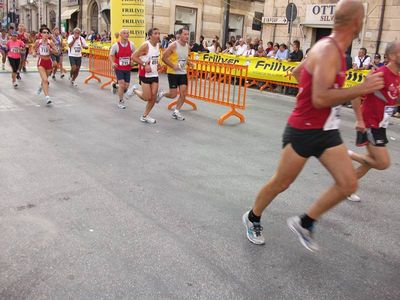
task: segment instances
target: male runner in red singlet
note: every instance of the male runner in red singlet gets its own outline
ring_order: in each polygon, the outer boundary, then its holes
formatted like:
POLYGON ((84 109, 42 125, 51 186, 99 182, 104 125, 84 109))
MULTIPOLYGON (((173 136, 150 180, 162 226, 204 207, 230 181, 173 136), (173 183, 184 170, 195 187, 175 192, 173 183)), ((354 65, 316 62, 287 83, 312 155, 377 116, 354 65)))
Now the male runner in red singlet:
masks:
POLYGON ((283 149, 280 162, 275 174, 260 191, 251 210, 243 215, 243 220, 248 238, 252 243, 260 245, 265 243, 260 218, 265 208, 272 202, 274 198, 287 189, 300 173, 307 161, 312 156, 316 157, 334 178, 335 183, 317 199, 305 214, 287 219, 289 228, 297 234, 302 245, 311 251, 317 251, 318 247, 313 238, 313 226, 315 221, 357 189, 357 178, 346 148, 342 141, 339 131, 339 113, 340 105, 361 95, 379 90, 383 87, 383 78, 381 72, 367 77, 363 83, 352 88, 342 89, 345 79, 346 66, 344 53, 361 31, 364 14, 364 9, 361 1, 351 0, 340 0, 336 7, 333 33, 327 38, 320 41, 311 49, 307 59, 300 64, 295 74, 300 83, 300 89, 297 99, 297 104, 288 121, 283 138, 283 149))
MULTIPOLYGON (((367 154, 357 154, 349 150, 350 157, 361 164, 356 170, 358 179, 362 177, 371 169, 384 170, 390 166, 390 157, 386 145, 388 141, 386 134, 386 129, 389 124, 389 120, 396 110, 400 103, 400 46, 400 42, 393 42, 388 44, 385 54, 389 61, 387 65, 378 68, 375 72, 382 72, 384 75, 385 87, 379 91, 366 95, 362 104, 360 97, 353 101, 352 105, 356 115, 357 120, 356 127, 357 131, 362 132, 364 141, 367 148, 367 154)), ((359 197, 353 194, 352 196, 347 198, 352 201, 360 201, 359 197)))

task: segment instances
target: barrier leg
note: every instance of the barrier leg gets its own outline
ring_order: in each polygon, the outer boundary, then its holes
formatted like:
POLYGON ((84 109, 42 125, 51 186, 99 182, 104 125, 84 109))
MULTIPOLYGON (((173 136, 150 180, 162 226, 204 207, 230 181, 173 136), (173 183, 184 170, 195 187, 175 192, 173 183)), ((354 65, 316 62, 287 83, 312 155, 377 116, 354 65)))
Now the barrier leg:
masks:
POLYGON ((94 79, 98 81, 100 83, 101 81, 102 80, 93 73, 91 73, 91 75, 85 79, 84 83, 87 84, 90 80, 94 79))
MULTIPOLYGON (((189 100, 185 99, 184 104, 187 104, 191 106, 193 110, 197 110, 197 107, 195 103, 189 100)), ((168 110, 172 110, 173 107, 175 107, 178 101, 176 100, 172 101, 168 106, 168 110)))
POLYGON ((239 119, 241 123, 245 122, 245 118, 243 114, 239 113, 236 109, 232 107, 230 111, 221 116, 218 122, 219 125, 223 125, 224 121, 233 116, 235 116, 239 119))
POLYGON ((257 84, 257 81, 256 80, 252 80, 252 81, 246 84, 246 86, 247 88, 257 84))
POLYGON ((265 84, 261 86, 259 90, 262 91, 269 87, 269 83, 267 82, 265 82, 265 84))
POLYGON ((103 89, 115 81, 112 79, 110 79, 110 80, 102 85, 101 84, 101 89, 103 89))

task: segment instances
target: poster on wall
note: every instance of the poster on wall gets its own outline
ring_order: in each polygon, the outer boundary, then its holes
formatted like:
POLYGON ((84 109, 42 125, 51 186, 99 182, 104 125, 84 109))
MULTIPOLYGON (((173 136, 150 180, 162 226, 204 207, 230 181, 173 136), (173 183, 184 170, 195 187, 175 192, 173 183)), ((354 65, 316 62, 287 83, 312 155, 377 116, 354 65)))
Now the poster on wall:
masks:
POLYGON ((130 33, 130 39, 134 44, 137 49, 145 40, 145 0, 110 0, 111 16, 111 33, 113 42, 116 42, 115 33, 119 32, 123 28, 128 29, 130 33))

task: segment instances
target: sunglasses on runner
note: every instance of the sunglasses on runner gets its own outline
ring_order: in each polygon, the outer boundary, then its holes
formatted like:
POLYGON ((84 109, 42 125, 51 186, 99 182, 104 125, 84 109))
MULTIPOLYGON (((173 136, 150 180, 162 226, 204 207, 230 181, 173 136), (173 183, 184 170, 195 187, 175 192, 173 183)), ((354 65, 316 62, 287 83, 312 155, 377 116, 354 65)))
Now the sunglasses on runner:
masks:
POLYGON ((42 34, 49 34, 49 32, 47 31, 42 31, 42 34))

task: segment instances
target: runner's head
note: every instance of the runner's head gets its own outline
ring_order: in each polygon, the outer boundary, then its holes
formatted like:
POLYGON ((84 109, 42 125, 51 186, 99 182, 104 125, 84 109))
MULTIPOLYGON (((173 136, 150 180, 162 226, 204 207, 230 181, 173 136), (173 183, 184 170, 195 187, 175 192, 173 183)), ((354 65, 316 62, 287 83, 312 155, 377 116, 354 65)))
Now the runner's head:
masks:
POLYGON ((124 28, 125 29, 121 29, 119 33, 119 35, 121 39, 121 41, 125 41, 124 42, 128 41, 129 37, 129 30, 124 28))
POLYGON ((187 43, 189 40, 189 29, 185 27, 184 27, 180 29, 179 29, 178 33, 180 42, 185 43, 187 43))
POLYGON ((60 34, 59 28, 57 27, 56 26, 53 30, 53 34, 57 36, 60 34))
POLYGON ((11 34, 11 39, 14 41, 16 41, 18 36, 18 32, 17 31, 13 31, 11 34))
POLYGON ((75 29, 74 27, 73 34, 76 38, 80 36, 81 32, 81 29, 77 27, 75 29))
POLYGON ((41 36, 42 34, 42 38, 47 39, 49 37, 50 31, 48 28, 44 27, 43 26, 40 30, 41 36))
POLYGON ((385 51, 385 57, 386 57, 388 61, 388 65, 392 65, 393 64, 399 71, 400 69, 400 43, 399 41, 395 41, 388 44, 385 51))
POLYGON ((148 32, 148 38, 149 38, 151 42, 155 43, 159 42, 160 38, 160 32, 158 28, 151 28, 148 32))
POLYGON ((360 1, 356 0, 340 0, 336 7, 334 18, 334 31, 351 33, 353 39, 357 37, 362 29, 363 21, 365 14, 363 5, 360 1))
POLYGON ((26 31, 25 25, 21 23, 21 24, 18 25, 18 32, 22 33, 26 31))

